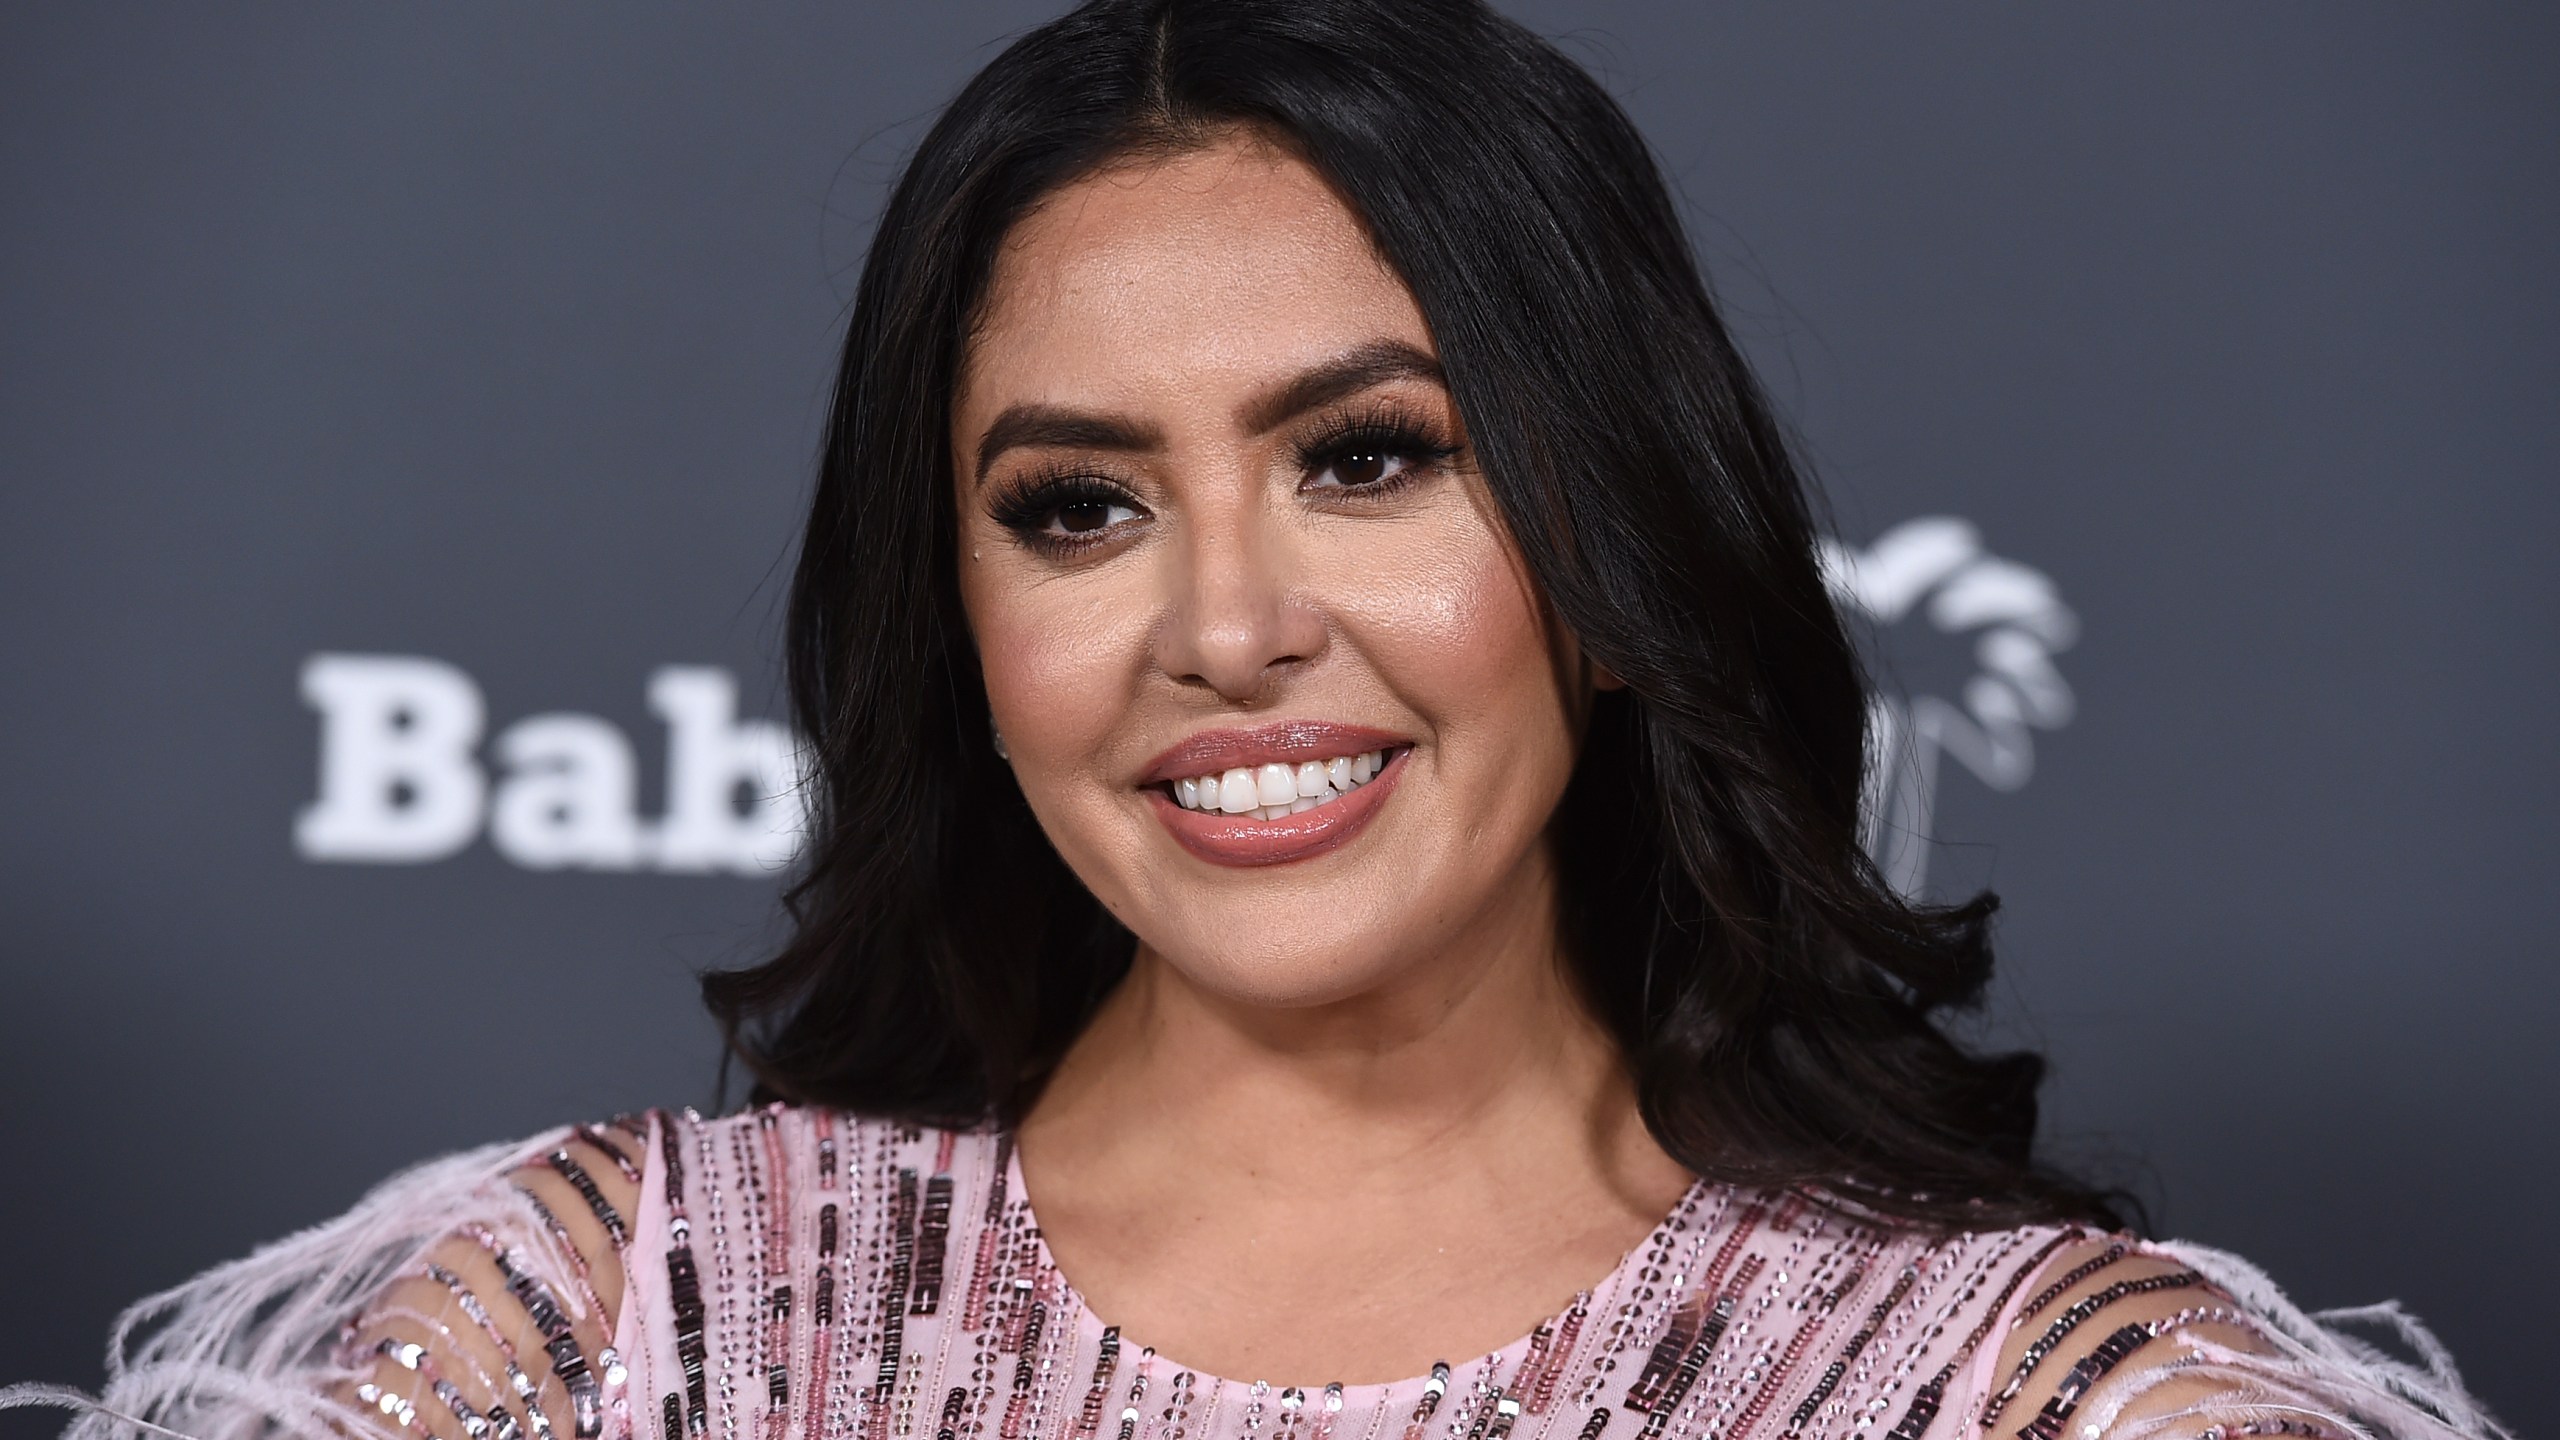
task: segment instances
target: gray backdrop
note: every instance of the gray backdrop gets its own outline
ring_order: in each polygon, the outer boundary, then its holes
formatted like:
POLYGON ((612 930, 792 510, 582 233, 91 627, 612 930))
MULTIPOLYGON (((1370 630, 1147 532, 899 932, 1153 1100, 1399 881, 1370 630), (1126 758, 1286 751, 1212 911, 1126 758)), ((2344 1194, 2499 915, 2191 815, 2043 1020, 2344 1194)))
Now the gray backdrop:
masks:
MULTIPOLYGON (((388 1170, 437 1151, 625 1108, 711 1100, 716 1046, 689 977, 770 944, 772 881, 750 874, 529 867, 466 823, 444 859, 366 863, 306 855, 295 822, 320 796, 323 717, 301 694, 307 661, 324 652, 440 660, 486 703, 481 768, 524 717, 567 711, 636 758, 638 814, 662 811, 669 736, 647 695, 663 666, 716 667, 737 678, 745 717, 775 715, 775 608, 850 279, 887 180, 933 106, 1047 4, 723 8, 12 6, 0 20, 1 796, 0 1376, 95 1381, 103 1327, 122 1301, 343 1207, 388 1170)), ((1998 1029, 2052 1049, 2056 1137, 2149 1187, 2167 1230, 2244 1250, 2315 1305, 2399 1296, 2440 1327, 2489 1400, 2526 1419, 2548 1356, 2560 986, 2552 967, 2554 588, 2560 22, 2548 6, 1789 7, 1555 0, 1517 10, 1600 68, 1662 152, 1738 326, 1831 488, 1850 581, 1876 611, 1912 753, 1897 834, 1927 822, 1932 884, 1995 883, 2007 899, 1998 1029)))

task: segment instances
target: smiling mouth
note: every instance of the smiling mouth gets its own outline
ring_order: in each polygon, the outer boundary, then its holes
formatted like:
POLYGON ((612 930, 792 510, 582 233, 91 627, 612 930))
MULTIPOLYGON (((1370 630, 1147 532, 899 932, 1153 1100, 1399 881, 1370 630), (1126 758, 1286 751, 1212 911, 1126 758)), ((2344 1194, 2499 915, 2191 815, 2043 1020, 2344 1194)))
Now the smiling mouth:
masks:
POLYGON ((1155 787, 1185 810, 1242 819, 1272 821, 1322 808, 1369 784, 1405 745, 1288 763, 1269 763, 1174 779, 1155 787))

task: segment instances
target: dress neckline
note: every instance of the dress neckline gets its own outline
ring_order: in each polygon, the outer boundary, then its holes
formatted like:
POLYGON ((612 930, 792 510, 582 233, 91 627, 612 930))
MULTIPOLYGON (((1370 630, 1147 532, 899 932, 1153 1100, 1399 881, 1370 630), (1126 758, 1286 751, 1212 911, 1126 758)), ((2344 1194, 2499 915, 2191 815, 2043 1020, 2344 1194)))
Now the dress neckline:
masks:
POLYGON ((1370 1403, 1415 1404, 1438 1399, 1457 1384, 1460 1373, 1482 1365, 1484 1373, 1512 1375, 1542 1333, 1551 1334, 1578 1307, 1595 1314, 1644 1266, 1648 1251, 1686 1229, 1715 1187, 1703 1178, 1694 1178, 1671 1209, 1632 1245, 1607 1272, 1519 1336, 1490 1352, 1441 1358, 1432 1373, 1380 1383, 1317 1385, 1313 1389, 1225 1377, 1144 1346, 1146 1341, 1100 1317, 1070 1279, 1049 1248, 1022 1171, 1019 1146, 1009 1132, 1002 1135, 1003 1186, 1020 1205, 1038 1269, 1053 1278, 1061 1298, 1071 1306, 1080 1337, 1098 1344, 1105 1332, 1117 1328, 1124 1353, 1146 1348, 1159 1364, 1193 1376, 1193 1387, 1270 1394, 1284 1410, 1324 1405, 1356 1392, 1370 1403))

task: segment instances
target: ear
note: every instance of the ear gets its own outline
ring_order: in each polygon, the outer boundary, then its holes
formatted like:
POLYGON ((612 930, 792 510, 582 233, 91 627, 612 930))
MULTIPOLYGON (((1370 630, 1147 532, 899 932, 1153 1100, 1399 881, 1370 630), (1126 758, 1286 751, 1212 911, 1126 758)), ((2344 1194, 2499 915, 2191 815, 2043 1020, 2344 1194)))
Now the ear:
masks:
POLYGON ((1624 680, 1605 666, 1593 662, 1588 664, 1590 681, 1595 690, 1610 691, 1626 688, 1624 680))

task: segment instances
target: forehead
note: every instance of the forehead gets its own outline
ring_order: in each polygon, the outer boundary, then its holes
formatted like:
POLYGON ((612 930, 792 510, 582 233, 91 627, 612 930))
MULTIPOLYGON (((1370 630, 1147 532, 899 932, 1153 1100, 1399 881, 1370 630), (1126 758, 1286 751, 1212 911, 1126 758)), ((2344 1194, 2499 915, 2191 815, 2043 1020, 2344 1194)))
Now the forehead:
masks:
POLYGON ((1398 339, 1431 353, 1429 332, 1407 288, 1375 251, 1365 228, 1310 166, 1268 143, 1239 138, 1199 150, 1116 165, 1064 187, 1014 227, 999 253, 965 366, 960 410, 973 412, 1025 399, 1105 404, 1262 383, 1275 373, 1301 369, 1371 340, 1398 339))

